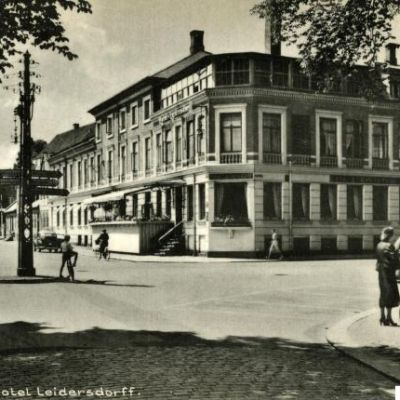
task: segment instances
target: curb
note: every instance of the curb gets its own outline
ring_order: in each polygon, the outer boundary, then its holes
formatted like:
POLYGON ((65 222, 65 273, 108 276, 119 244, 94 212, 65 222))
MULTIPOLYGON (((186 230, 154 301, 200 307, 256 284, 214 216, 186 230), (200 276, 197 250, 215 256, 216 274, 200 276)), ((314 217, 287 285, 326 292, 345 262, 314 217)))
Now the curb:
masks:
POLYGON ((55 277, 40 276, 30 277, 7 276, 0 276, 0 284, 38 284, 47 283, 62 282, 61 278, 55 277))
POLYGON ((379 313, 379 309, 373 308, 344 319, 326 330, 326 339, 329 345, 344 355, 369 368, 370 369, 375 371, 396 383, 400 383, 400 377, 384 370, 378 366, 366 357, 360 356, 358 352, 354 349, 358 346, 356 341, 355 341, 348 335, 348 331, 351 325, 374 314, 379 313))

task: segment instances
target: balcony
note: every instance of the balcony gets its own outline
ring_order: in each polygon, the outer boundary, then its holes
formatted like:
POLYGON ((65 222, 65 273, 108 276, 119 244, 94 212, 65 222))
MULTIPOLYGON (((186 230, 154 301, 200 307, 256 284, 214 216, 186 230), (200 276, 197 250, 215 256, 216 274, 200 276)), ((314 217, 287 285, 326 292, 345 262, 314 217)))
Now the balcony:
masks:
POLYGON ((145 176, 149 176, 153 175, 153 168, 149 167, 151 168, 147 168, 145 171, 145 176))
POLYGON ((206 155, 204 154, 199 154, 198 157, 198 163, 200 164, 204 164, 206 161, 206 155))
POLYGON ((293 154, 292 156, 291 154, 291 159, 292 165, 306 165, 306 166, 311 164, 311 155, 301 154, 293 154))
POLYGON ((281 154, 275 153, 265 153, 264 151, 263 159, 264 163, 271 164, 282 164, 282 158, 281 154))
POLYGON ((323 167, 332 167, 334 168, 338 166, 338 161, 336 156, 321 156, 320 159, 320 166, 323 167))
POLYGON ((388 170, 389 168, 389 159, 373 158, 372 161, 372 167, 373 169, 382 170, 388 170))
POLYGON ((355 158, 347 158, 346 160, 346 164, 347 168, 354 169, 363 169, 364 165, 364 161, 363 159, 355 158))
POLYGON ((240 164, 242 161, 242 153, 240 152, 231 152, 229 153, 221 153, 220 158, 220 163, 223 164, 240 164))
POLYGON ((174 165, 173 162, 169 162, 171 163, 167 163, 166 166, 165 170, 168 171, 172 171, 174 169, 174 165))

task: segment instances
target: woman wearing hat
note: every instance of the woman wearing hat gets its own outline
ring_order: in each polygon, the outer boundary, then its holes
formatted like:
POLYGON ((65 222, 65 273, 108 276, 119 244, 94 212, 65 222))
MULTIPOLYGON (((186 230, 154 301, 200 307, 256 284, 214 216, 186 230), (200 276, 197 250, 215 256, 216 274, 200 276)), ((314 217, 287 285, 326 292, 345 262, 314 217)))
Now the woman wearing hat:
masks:
POLYGON ((395 272, 400 267, 398 255, 393 244, 395 239, 394 234, 394 229, 391 227, 387 227, 382 230, 379 242, 376 249, 377 259, 376 269, 378 272, 380 293, 379 304, 381 312, 380 325, 391 326, 399 326, 392 319, 391 312, 393 307, 399 306, 400 299, 395 272))

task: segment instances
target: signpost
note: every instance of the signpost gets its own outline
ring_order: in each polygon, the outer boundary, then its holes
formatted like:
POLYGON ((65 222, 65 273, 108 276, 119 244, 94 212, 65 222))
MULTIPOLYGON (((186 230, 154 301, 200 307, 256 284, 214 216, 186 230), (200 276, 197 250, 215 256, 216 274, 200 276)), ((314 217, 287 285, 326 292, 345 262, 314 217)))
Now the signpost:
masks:
POLYGON ((16 108, 16 113, 19 117, 21 122, 20 137, 20 168, 0 170, 0 185, 6 186, 12 185, 18 186, 19 190, 18 195, 18 263, 17 276, 35 276, 35 270, 33 260, 32 204, 34 195, 45 195, 66 196, 69 194, 67 190, 54 188, 58 185, 58 179, 62 176, 59 171, 32 170, 31 133, 32 106, 34 99, 35 85, 31 85, 30 80, 30 55, 27 51, 24 56, 23 90, 20 94, 20 105, 16 108))

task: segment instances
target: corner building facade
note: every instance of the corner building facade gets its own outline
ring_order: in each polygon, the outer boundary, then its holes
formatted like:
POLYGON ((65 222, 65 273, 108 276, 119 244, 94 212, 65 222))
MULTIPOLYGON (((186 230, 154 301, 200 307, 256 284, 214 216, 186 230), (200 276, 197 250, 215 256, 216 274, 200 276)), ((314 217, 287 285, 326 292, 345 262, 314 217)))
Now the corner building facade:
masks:
MULTIPOLYGON (((191 54, 173 65, 136 83, 90 110, 95 119, 95 136, 88 160, 88 182, 71 187, 71 198, 77 198, 88 210, 86 232, 90 231, 92 236, 106 228, 111 234, 110 250, 132 253, 168 254, 181 244, 188 253, 215 256, 259 256, 264 255, 273 229, 281 236, 283 251, 302 255, 310 253, 353 253, 372 251, 381 227, 388 224, 398 227, 400 206, 399 147, 400 129, 398 91, 393 90, 399 80, 397 68, 392 67, 388 79, 388 95, 380 100, 368 101, 358 93, 359 82, 347 80, 339 81, 326 93, 317 93, 311 78, 301 73, 296 59, 278 55, 251 53, 212 54, 204 51, 202 31, 192 31, 191 36, 191 54)), ((72 163, 65 174, 81 174, 82 167, 72 163)))

